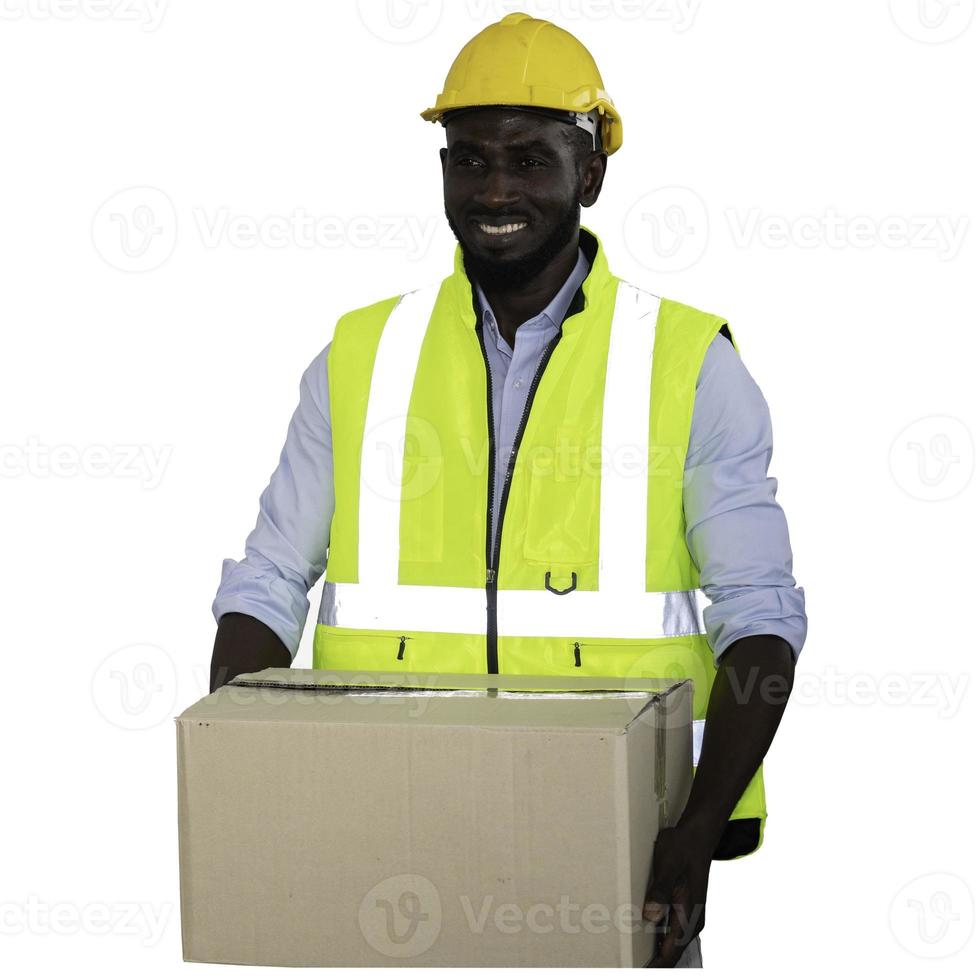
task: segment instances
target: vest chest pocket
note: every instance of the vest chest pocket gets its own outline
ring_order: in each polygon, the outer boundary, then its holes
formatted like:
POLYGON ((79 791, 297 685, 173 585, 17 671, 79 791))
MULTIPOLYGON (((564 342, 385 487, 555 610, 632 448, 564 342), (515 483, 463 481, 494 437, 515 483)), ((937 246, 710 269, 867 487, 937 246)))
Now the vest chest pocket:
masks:
POLYGON ((315 633, 313 665, 315 669, 381 671, 394 671, 411 669, 412 637, 394 632, 365 631, 327 626, 317 625, 315 633))
POLYGON ((598 547, 600 446, 591 444, 578 427, 562 427, 557 434, 553 445, 535 446, 527 461, 527 521, 523 544, 523 554, 528 560, 569 567, 591 564, 597 560, 598 547))

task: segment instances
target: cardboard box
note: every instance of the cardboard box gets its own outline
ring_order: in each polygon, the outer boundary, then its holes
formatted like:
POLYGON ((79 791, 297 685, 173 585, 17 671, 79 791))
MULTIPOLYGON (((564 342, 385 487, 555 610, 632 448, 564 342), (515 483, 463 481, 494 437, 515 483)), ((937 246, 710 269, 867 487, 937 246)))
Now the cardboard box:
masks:
POLYGON ((640 916, 657 828, 675 822, 685 804, 692 776, 691 683, 632 679, 370 673, 272 669, 241 676, 177 717, 181 914, 185 961, 294 966, 639 966, 652 956, 654 932, 640 916))

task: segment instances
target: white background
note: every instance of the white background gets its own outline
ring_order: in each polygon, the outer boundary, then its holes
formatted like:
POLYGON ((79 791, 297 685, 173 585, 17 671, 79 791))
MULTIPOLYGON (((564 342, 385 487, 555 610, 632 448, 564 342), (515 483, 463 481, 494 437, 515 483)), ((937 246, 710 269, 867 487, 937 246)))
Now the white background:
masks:
MULTIPOLYGON (((101 977, 225 976, 236 970, 180 962, 173 716, 204 693, 214 629, 210 608, 223 557, 239 557, 281 446, 303 368, 327 342, 339 313, 447 275, 454 243, 443 218, 437 153, 443 131, 420 120, 463 41, 517 4, 217 0, 0 0, 0 321, 0 413, 5 785, 0 876, 0 953, 8 976, 98 970, 101 977)), ((980 30, 973 0, 815 3, 558 0, 522 5, 576 33, 593 51, 625 122, 625 146, 610 162, 602 200, 584 219, 602 237, 614 272, 661 294, 726 316, 773 413, 776 475, 811 620, 793 701, 767 762, 770 818, 765 848, 750 859, 713 867, 704 960, 733 974, 826 976, 828 970, 961 976, 975 971, 977 689, 973 679, 976 521, 978 179, 976 124, 980 30)), ((310 625, 296 664, 310 665, 310 625)))

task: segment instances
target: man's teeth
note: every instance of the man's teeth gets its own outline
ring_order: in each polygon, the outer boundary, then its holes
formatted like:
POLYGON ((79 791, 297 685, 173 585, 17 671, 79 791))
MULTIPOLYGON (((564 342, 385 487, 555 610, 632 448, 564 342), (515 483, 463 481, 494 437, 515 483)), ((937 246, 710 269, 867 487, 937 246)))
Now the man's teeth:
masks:
POLYGON ((495 226, 481 223, 478 225, 482 231, 491 235, 509 234, 522 229, 528 224, 525 222, 521 222, 495 226))

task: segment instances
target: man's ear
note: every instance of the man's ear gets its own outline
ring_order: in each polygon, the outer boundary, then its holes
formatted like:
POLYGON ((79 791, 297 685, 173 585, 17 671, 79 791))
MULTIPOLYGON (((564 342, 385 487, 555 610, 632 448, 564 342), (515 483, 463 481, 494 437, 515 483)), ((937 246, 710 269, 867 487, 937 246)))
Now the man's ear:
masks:
POLYGON ((445 172, 448 149, 446 148, 440 148, 439 153, 441 162, 441 166, 443 173, 445 172))
POLYGON ((582 188, 580 196, 580 203, 582 207, 591 207, 596 201, 600 194, 606 170, 607 154, 603 151, 595 151, 588 158, 583 168, 582 188))

